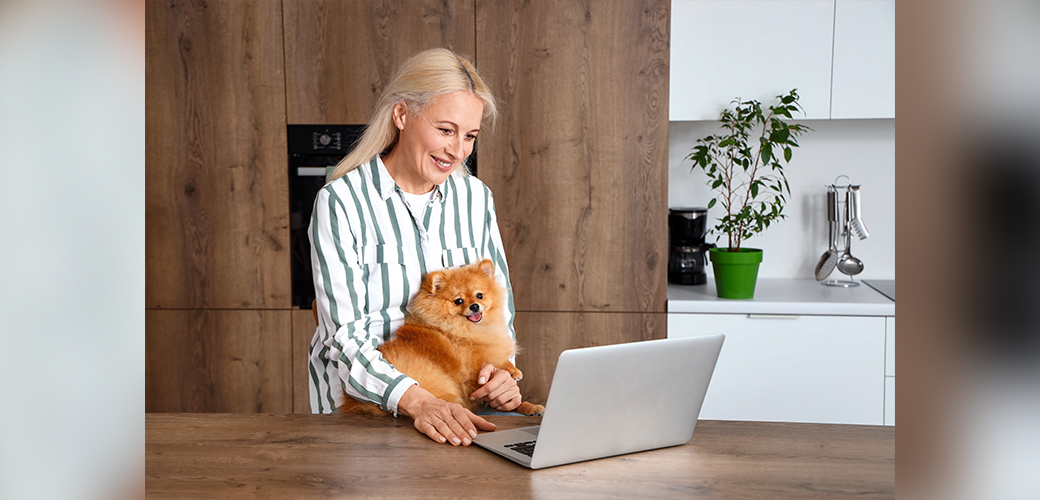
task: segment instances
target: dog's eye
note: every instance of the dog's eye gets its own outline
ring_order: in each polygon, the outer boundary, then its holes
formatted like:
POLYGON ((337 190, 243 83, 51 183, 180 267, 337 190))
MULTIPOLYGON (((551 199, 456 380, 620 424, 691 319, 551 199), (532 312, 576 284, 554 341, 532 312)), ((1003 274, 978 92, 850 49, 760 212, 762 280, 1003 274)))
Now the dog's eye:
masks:
POLYGON ((482 300, 484 298, 483 294, 478 292, 476 295, 476 297, 478 300, 482 300))
POLYGON ((457 298, 454 302, 455 305, 462 305, 464 302, 462 298, 457 298))

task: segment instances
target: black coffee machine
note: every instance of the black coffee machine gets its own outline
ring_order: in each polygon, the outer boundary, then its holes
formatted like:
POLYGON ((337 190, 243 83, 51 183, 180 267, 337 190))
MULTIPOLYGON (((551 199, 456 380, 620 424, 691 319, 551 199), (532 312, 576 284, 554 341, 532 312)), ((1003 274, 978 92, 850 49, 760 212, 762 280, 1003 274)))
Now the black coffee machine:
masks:
POLYGON ((670 208, 668 220, 669 224, 669 251, 668 282, 673 284, 688 285, 701 285, 707 282, 705 270, 707 261, 706 253, 709 248, 715 248, 715 244, 704 242, 707 228, 707 208, 695 207, 693 208, 670 208))

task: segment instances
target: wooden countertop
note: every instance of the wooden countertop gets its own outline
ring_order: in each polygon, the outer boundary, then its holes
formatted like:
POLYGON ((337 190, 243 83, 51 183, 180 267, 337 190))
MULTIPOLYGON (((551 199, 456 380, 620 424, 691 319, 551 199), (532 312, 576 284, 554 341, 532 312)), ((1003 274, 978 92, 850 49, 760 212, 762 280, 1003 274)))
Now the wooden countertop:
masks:
MULTIPOLYGON (((146 495, 148 499, 185 498, 407 498, 695 498, 798 499, 843 497, 894 498, 895 430, 891 427, 720 421, 699 421, 691 441, 686 445, 532 471, 475 446, 467 448, 436 444, 414 430, 409 419, 354 417, 333 415, 203 414, 146 414, 146 495)), ((501 429, 538 425, 540 417, 487 417, 501 429)))

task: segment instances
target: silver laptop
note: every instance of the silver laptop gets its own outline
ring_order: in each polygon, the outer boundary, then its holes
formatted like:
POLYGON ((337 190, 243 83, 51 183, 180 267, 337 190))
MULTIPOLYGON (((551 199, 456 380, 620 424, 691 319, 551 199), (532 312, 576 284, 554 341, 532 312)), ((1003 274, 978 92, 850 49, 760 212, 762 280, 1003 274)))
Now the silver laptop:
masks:
POLYGON ((536 469, 682 444, 690 440, 724 340, 723 333, 695 337, 637 342, 563 351, 559 358, 540 426, 528 427, 480 434, 473 440, 475 444, 532 469, 536 469))

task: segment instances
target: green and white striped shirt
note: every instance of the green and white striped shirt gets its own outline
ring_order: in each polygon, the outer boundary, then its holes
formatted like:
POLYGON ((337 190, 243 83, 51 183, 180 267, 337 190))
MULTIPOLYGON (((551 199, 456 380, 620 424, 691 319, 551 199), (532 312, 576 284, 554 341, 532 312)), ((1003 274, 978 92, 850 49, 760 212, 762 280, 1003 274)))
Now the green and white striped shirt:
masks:
POLYGON ((319 324, 310 345, 309 360, 310 398, 312 413, 332 413, 343 387, 347 395, 376 404, 397 416, 400 397, 415 381, 392 367, 376 349, 403 324, 408 301, 415 294, 425 273, 491 259, 495 264, 498 281, 508 290, 508 305, 505 316, 513 338, 513 298, 491 191, 476 177, 454 174, 434 189, 433 197, 422 210, 412 211, 379 157, 326 185, 317 195, 309 231, 319 324))

